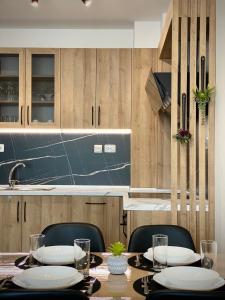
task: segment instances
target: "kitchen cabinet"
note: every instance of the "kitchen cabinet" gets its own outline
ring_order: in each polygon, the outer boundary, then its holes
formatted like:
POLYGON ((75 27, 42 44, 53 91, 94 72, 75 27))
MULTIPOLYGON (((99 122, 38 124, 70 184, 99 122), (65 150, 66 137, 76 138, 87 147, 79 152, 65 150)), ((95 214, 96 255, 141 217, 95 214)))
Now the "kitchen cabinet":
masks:
POLYGON ((107 246, 113 242, 121 240, 122 236, 120 222, 121 224, 122 204, 122 198, 116 197, 65 196, 0 196, 0 251, 5 252, 29 251, 29 234, 39 233, 47 226, 54 223, 69 222, 87 222, 97 225, 102 231, 105 242, 107 246))
POLYGON ((36 127, 40 128, 45 127, 60 127, 60 49, 0 49, 0 127, 36 127))
POLYGON ((130 128, 131 110, 131 49, 61 49, 61 128, 130 128))

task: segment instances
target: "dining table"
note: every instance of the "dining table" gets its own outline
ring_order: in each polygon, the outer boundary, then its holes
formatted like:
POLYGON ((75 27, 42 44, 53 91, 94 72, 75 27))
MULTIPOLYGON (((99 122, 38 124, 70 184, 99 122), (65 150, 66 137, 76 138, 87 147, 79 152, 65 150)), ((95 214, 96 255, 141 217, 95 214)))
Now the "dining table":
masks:
MULTIPOLYGON (((133 285, 136 280, 146 276, 153 275, 153 272, 140 269, 134 267, 129 265, 125 273, 121 275, 115 275, 111 274, 108 270, 107 263, 107 259, 110 253, 94 253, 103 259, 102 263, 96 267, 89 269, 90 276, 97 278, 101 284, 101 288, 90 296, 90 300, 104 300, 119 299, 123 300, 140 299, 145 299, 145 296, 138 293, 134 290, 133 285)), ((15 266, 15 260, 20 257, 27 255, 29 253, 0 253, 0 280, 5 278, 5 277, 17 274, 23 271, 19 268, 15 266)), ((221 277, 225 278, 225 254, 219 253, 217 259, 217 263, 215 269, 220 275, 221 277)), ((128 258, 138 254, 135 253, 124 253, 128 258)))

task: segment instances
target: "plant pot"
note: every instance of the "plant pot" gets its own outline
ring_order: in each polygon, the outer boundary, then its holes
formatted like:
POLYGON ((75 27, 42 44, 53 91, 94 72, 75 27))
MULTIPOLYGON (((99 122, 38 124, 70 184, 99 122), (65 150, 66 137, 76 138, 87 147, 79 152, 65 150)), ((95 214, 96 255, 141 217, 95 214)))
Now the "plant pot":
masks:
POLYGON ((127 269, 128 264, 127 261, 127 257, 123 255, 117 256, 112 256, 114 255, 110 256, 109 256, 107 261, 108 269, 111 274, 123 274, 127 269))

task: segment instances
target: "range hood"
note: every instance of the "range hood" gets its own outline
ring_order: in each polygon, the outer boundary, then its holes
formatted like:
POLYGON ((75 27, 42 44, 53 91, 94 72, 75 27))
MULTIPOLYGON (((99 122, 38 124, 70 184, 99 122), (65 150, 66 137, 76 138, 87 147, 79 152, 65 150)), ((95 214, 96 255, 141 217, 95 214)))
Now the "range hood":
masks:
POLYGON ((151 68, 148 76, 145 88, 150 101, 152 106, 153 111, 157 114, 160 110, 166 112, 170 112, 171 98, 171 73, 167 72, 153 72, 151 68))

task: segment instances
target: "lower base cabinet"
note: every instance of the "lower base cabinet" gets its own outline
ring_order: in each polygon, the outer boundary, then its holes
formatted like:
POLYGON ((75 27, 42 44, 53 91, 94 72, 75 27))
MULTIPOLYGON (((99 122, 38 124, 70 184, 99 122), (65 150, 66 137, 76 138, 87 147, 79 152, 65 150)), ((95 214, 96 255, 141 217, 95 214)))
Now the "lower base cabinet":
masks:
POLYGON ((29 251, 29 234, 39 233, 47 226, 54 223, 67 222, 86 222, 94 224, 98 226, 102 232, 107 247, 113 242, 125 239, 124 238, 120 224, 122 221, 122 198, 118 197, 113 197, 65 196, 0 196, 0 252, 6 252, 29 251))

